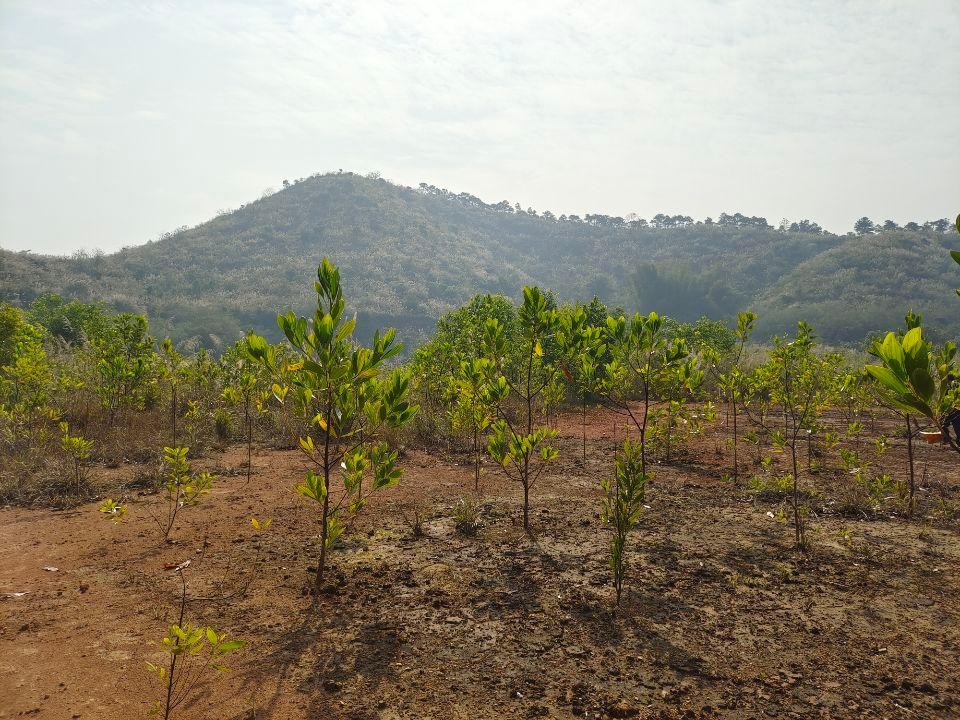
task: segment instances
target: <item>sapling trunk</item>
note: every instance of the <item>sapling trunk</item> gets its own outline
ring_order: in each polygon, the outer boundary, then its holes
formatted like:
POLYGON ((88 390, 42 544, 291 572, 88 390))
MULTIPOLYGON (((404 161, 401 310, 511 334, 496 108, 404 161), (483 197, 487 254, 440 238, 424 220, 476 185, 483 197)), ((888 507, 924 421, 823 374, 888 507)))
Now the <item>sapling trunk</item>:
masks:
POLYGON ((756 319, 756 314, 751 312, 738 313, 737 322, 737 331, 738 343, 737 352, 729 375, 730 381, 729 387, 730 399, 727 409, 728 422, 732 415, 733 435, 733 479, 736 484, 739 479, 738 444, 738 410, 737 403, 741 382, 740 363, 742 359, 745 345, 753 329, 753 324, 756 319))
POLYGON ((524 499, 523 520, 525 532, 532 538, 532 533, 529 521, 529 484, 524 481, 524 499))
MULTIPOLYGON (((322 581, 325 564, 327 545, 329 506, 329 493, 324 499, 322 513, 322 522, 320 542, 321 546, 315 584, 315 588, 318 595, 322 586, 322 581)), ((325 482, 329 484, 329 471, 325 466, 324 471, 325 482)), ((316 595, 314 600, 316 602, 316 595)))
MULTIPOLYGON (((527 409, 526 420, 526 433, 528 437, 532 434, 533 426, 533 406, 534 394, 532 382, 533 378, 533 360, 535 353, 535 346, 536 340, 532 340, 528 358, 525 393, 527 409)), ((523 468, 522 479, 524 491, 524 529, 528 536, 533 536, 529 521, 529 498, 530 476, 530 450, 525 450, 522 467, 523 468)))
POLYGON ((622 514, 620 480, 618 474, 614 472, 614 496, 616 500, 614 507, 615 537, 612 549, 613 571, 616 596, 616 606, 619 607, 621 600, 624 568, 623 561, 623 554, 625 546, 625 534, 622 514))
MULTIPOLYGON (((648 419, 650 402, 649 391, 649 383, 644 379, 644 408, 642 422, 640 429, 641 463, 641 473, 646 476, 646 443, 645 439, 648 419)), ((648 362, 649 365, 649 357, 648 362)))
POLYGON ((908 458, 909 480, 909 486, 908 517, 912 517, 914 509, 915 480, 914 461, 913 438, 913 433, 910 416, 905 414, 906 426, 908 458))
POLYGON ((181 491, 180 486, 178 483, 175 495, 172 501, 168 501, 168 517, 167 522, 164 528, 164 539, 166 542, 169 538, 169 535, 174 525, 176 517, 180 508, 180 499, 181 491))
POLYGON ((796 543, 798 547, 803 547, 805 543, 805 537, 804 530, 799 508, 799 498, 798 467, 796 447, 796 438, 794 434, 791 444, 791 454, 793 474, 792 491, 792 498, 795 526, 796 543))
POLYGON ((252 422, 250 410, 250 393, 248 389, 245 398, 245 420, 247 439, 247 473, 246 482, 248 486, 251 478, 252 443, 252 422))
POLYGON ((474 424, 472 438, 472 450, 474 458, 475 494, 479 494, 480 478, 480 458, 478 436, 479 430, 475 422, 474 424))
POLYGON ((732 395, 731 408, 727 411, 732 414, 733 436, 733 479, 735 483, 738 482, 738 427, 737 418, 736 393, 734 389, 732 395))
POLYGON ((177 415, 176 411, 177 403, 177 393, 175 385, 171 385, 171 431, 172 443, 171 447, 178 447, 177 436, 177 415))
POLYGON ((673 421, 674 423, 672 412, 668 410, 667 417, 667 431, 665 453, 665 461, 670 463, 671 455, 671 447, 672 439, 673 421))
POLYGON ((586 429, 586 392, 585 390, 582 399, 582 442, 583 460, 586 461, 587 454, 586 429))
MULTIPOLYGON (((321 589, 326 556, 328 529, 330 486, 330 470, 331 438, 328 424, 327 428, 324 432, 324 443, 323 466, 325 492, 324 496, 321 521, 321 529, 320 542, 321 546, 315 585, 316 593, 314 603, 321 589)), ((328 422, 330 422, 328 410, 328 422)))
MULTIPOLYGON (((166 694, 164 713, 164 720, 169 720, 170 714, 172 709, 171 702, 174 684, 174 677, 179 653, 171 653, 171 660, 168 668, 166 694)), ((178 570, 182 585, 182 590, 178 621, 177 625, 182 628, 183 626, 186 602, 186 584, 182 569, 178 570)), ((180 646, 180 641, 178 636, 175 641, 175 646, 180 646)))

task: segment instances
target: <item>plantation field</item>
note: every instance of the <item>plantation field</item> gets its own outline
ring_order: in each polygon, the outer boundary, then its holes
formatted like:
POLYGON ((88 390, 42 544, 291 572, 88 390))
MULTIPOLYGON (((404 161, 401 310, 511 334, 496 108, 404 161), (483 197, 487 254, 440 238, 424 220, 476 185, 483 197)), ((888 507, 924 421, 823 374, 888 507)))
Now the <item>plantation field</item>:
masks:
MULTIPOLYGON (((0 717, 120 719, 143 716, 161 693, 145 662, 164 662, 158 639, 176 622, 181 589, 177 571, 163 569, 186 562, 188 621, 215 626, 248 643, 228 661, 233 671, 204 685, 177 717, 400 719, 571 717, 616 718, 951 718, 960 715, 960 479, 955 452, 939 446, 917 446, 917 512, 907 519, 889 502, 877 513, 853 512, 842 501, 850 476, 831 460, 804 481, 811 489, 807 549, 795 548, 793 529, 779 513, 787 495, 750 489, 749 477, 760 469, 744 446, 740 484, 725 478, 731 464, 722 417, 670 462, 655 465, 639 523, 630 535, 624 596, 616 614, 608 561, 609 529, 599 521, 600 486, 627 432, 621 416, 594 408, 587 413, 586 457, 581 456, 581 419, 577 412, 557 418, 559 452, 531 493, 532 540, 523 531, 521 487, 485 461, 476 532, 457 530, 455 504, 473 491, 472 457, 461 451, 409 445, 400 455, 406 472, 400 485, 373 495, 328 556, 325 584, 312 613, 310 592, 317 564, 317 512, 312 502, 292 491, 309 465, 300 451, 256 447, 247 485, 241 444, 211 451, 194 463, 220 475, 201 511, 180 513, 167 544, 149 516, 163 513, 161 495, 129 488, 125 523, 106 523, 95 502, 64 510, 4 508, 0 518, 0 717), (267 531, 255 532, 250 518, 273 518, 267 531), (421 536, 413 531, 418 511, 425 516, 421 536)), ((105 494, 140 476, 145 466, 132 463, 91 473, 94 489, 105 494)), ((894 426, 867 426, 866 437, 889 436, 888 472, 905 476, 904 444, 894 426)))
POLYGON ((0 308, 0 720, 960 720, 960 214, 960 153, 947 119, 958 115, 960 2, 855 4, 855 12, 805 13, 803 4, 692 0, 633 9, 631 3, 512 4, 509 8, 366 2, 200 3, 0 2, 0 114, 0 308))

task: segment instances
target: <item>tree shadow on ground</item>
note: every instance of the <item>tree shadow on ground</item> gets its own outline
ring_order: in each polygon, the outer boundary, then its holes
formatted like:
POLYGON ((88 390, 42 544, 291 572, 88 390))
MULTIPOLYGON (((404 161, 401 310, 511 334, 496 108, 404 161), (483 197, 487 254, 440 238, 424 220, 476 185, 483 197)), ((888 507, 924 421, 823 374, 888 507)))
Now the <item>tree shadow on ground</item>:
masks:
POLYGON ((365 620, 365 608, 376 607, 384 598, 364 595, 379 595, 380 591, 365 583, 360 583, 361 593, 356 586, 354 578, 347 580, 338 572, 338 578, 326 586, 313 607, 305 607, 291 625, 278 629, 261 644, 273 650, 257 658, 257 662, 242 673, 242 690, 257 698, 255 718, 275 718, 281 694, 301 693, 310 717, 361 717, 340 706, 337 694, 350 684, 362 696, 370 696, 385 681, 396 676, 393 664, 399 656, 403 641, 400 627, 394 623, 377 619, 365 620), (345 583, 350 583, 352 588, 347 594, 345 583))

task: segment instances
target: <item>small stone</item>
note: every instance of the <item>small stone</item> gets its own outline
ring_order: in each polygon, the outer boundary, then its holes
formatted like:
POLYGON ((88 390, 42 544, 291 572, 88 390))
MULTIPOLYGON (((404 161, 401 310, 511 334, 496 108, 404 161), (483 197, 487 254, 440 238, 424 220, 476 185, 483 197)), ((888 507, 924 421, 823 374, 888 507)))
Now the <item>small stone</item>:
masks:
POLYGON ((610 718, 631 718, 637 716, 639 713, 639 709, 629 704, 625 700, 621 700, 615 704, 608 706, 607 713, 610 718))

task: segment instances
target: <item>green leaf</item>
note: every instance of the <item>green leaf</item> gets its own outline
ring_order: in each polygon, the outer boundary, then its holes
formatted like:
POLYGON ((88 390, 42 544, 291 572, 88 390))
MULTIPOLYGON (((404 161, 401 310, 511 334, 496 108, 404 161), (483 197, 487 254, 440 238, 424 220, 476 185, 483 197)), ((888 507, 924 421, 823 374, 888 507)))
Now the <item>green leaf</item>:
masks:
POLYGON ((254 357, 261 357, 267 353, 268 343, 263 337, 252 333, 246 337, 247 344, 247 348, 254 357))
POLYGON ((223 654, 229 653, 237 650, 245 645, 245 641, 241 640, 230 640, 219 645, 219 651, 223 654))
POLYGON ((340 342, 352 334, 356 324, 356 319, 354 318, 345 322, 338 331, 334 339, 335 344, 340 342))
POLYGON ((899 409, 907 413, 917 414, 933 419, 933 413, 929 406, 924 403, 920 400, 910 395, 899 395, 889 398, 890 402, 899 409))
POLYGON ((893 332, 887 334, 880 347, 881 356, 887 366, 899 377, 903 379, 906 379, 905 356, 902 345, 893 332))
POLYGON ((931 402, 936 390, 934 381, 927 369, 923 368, 918 368, 911 373, 911 384, 921 399, 927 404, 931 402))
POLYGON ((915 354, 919 348, 923 345, 922 336, 922 327, 914 327, 905 334, 902 341, 903 352, 909 355, 915 354))
POLYGON ((907 394, 909 390, 907 386, 888 368, 880 365, 869 365, 865 367, 866 372, 888 389, 896 393, 903 395, 907 394))

